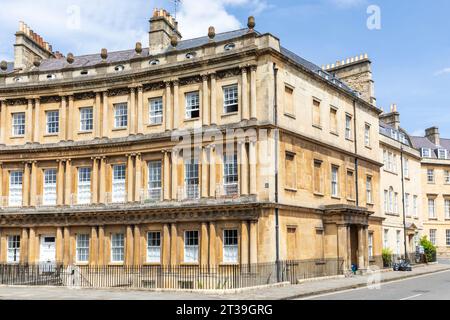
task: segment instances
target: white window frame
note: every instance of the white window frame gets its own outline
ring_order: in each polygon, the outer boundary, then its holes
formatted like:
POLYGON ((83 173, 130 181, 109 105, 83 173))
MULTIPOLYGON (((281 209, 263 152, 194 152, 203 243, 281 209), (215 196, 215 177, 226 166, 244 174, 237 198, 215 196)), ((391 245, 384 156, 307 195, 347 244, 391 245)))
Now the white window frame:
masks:
POLYGON ((199 91, 193 91, 195 92, 190 92, 185 94, 185 117, 187 120, 200 118, 200 96, 199 91), (198 112, 198 116, 193 116, 193 114, 198 112))
POLYGON ((373 191, 372 180, 372 176, 367 176, 366 179, 366 201, 368 204, 372 204, 373 202, 373 196, 372 189, 373 191))
POLYGON ((90 249, 89 242, 90 239, 89 234, 77 234, 76 237, 76 257, 77 263, 85 263, 89 262, 90 249))
POLYGON ((7 238, 7 263, 12 264, 16 264, 20 262, 20 251, 21 239, 20 235, 9 235, 7 238))
POLYGON ((429 230, 429 234, 430 242, 434 245, 436 245, 436 240, 437 230, 435 229, 431 229, 429 230))
POLYGON ((162 192, 162 162, 161 160, 157 160, 155 161, 149 161, 148 164, 148 194, 150 199, 153 200, 159 201, 161 200, 162 192))
POLYGON ((239 188, 238 190, 239 182, 238 161, 238 157, 236 153, 230 155, 224 154, 223 178, 224 190, 226 195, 235 195, 239 193, 239 188))
POLYGON ((164 111, 163 102, 163 98, 161 97, 157 97, 149 99, 149 122, 151 125, 155 125, 162 124, 163 122, 163 109, 164 111))
POLYGON ((413 205, 414 217, 418 217, 418 197, 419 196, 415 195, 413 197, 413 205))
POLYGON ((57 110, 50 110, 45 112, 46 118, 46 133, 49 134, 58 134, 59 132, 59 111, 57 110))
POLYGON ((126 198, 126 175, 127 169, 125 164, 115 164, 117 165, 113 165, 113 169, 112 175, 113 173, 112 186, 112 199, 111 199, 113 203, 118 203, 125 202, 126 198))
POLYGON ((421 151, 421 156, 424 158, 431 158, 431 149, 429 148, 422 148, 421 151))
POLYGON ((147 263, 161 263, 161 232, 159 231, 151 231, 147 232, 147 263))
POLYGON ((445 149, 438 149, 437 154, 438 152, 438 159, 444 159, 444 160, 448 158, 448 151, 445 149))
POLYGON ((82 107, 84 108, 80 108, 80 131, 83 132, 89 132, 93 131, 93 108, 91 107, 82 107))
POLYGON ((77 204, 90 204, 91 202, 91 188, 92 172, 92 168, 90 167, 79 167, 78 170, 78 181, 77 200, 77 204))
POLYGON ((444 170, 444 184, 450 184, 450 170, 444 170))
POLYGON ((224 86, 223 89, 223 103, 224 105, 223 110, 224 114, 235 113, 239 111, 239 89, 237 84, 232 84, 234 85, 224 86))
POLYGON ((22 206, 23 196, 23 171, 17 170, 19 171, 10 171, 9 188, 9 206, 12 207, 18 207, 22 206))
POLYGON ((399 255, 400 255, 401 251, 401 232, 402 231, 398 230, 396 232, 396 254, 399 255))
POLYGON ((446 246, 449 247, 450 245, 450 230, 448 229, 446 229, 446 246))
POLYGON ((24 112, 19 112, 17 113, 13 113, 12 116, 12 136, 17 137, 24 136, 26 132, 26 116, 24 112))
POLYGON ((111 234, 111 262, 114 263, 122 263, 124 262, 125 254, 125 235, 122 233, 113 233, 115 234, 111 234))
POLYGON ((185 164, 185 180, 186 198, 194 200, 194 199, 198 199, 200 195, 199 192, 199 165, 197 160, 195 159, 189 159, 185 164))
POLYGON ((57 199, 57 169, 52 168, 50 169, 45 169, 44 172, 44 176, 43 197, 43 205, 48 205, 52 206, 56 205, 57 199))
POLYGON ((126 103, 117 103, 119 104, 114 104, 114 128, 119 129, 127 128, 128 126, 128 104, 126 103))
POLYGON ((432 198, 428 198, 428 210, 429 218, 432 219, 436 219, 436 199, 432 198))
POLYGON ((404 176, 405 178, 409 178, 409 160, 407 158, 403 158, 403 162, 404 176))
POLYGON ((389 229, 384 229, 383 238, 383 247, 384 249, 388 249, 389 247, 389 229))
POLYGON ((371 143, 371 125, 367 123, 365 125, 364 137, 365 145, 366 147, 370 147, 371 143))
POLYGON ((373 258, 374 255, 372 254, 374 253, 373 248, 373 242, 374 234, 370 232, 369 231, 368 238, 368 255, 369 259, 373 258))
POLYGON ((411 216, 410 207, 410 195, 409 193, 405 193, 405 213, 407 217, 410 217, 411 216))
POLYGON ((334 197, 339 197, 339 167, 337 166, 332 165, 331 168, 331 196, 334 197))
POLYGON ((235 264, 239 262, 239 234, 237 229, 225 229, 227 230, 223 230, 223 263, 235 264))
POLYGON ((435 173, 434 169, 427 169, 427 183, 430 184, 434 184, 435 182, 435 173))
POLYGON ((444 202, 445 219, 450 220, 450 199, 445 199, 444 202))
POLYGON ((345 137, 347 140, 351 140, 353 139, 352 134, 352 116, 348 114, 346 114, 345 119, 345 137))
POLYGON ((199 232, 196 230, 191 230, 189 231, 185 231, 184 236, 184 262, 187 263, 198 263, 199 261, 199 232))

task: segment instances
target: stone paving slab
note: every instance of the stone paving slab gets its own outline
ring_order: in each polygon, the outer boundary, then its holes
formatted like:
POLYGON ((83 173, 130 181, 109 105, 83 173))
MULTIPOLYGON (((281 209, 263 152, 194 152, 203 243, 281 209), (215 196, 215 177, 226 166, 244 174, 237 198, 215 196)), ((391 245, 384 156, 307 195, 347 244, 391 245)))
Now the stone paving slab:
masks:
MULTIPOLYGON (((180 292, 165 292, 137 291, 118 289, 72 289, 60 287, 18 287, 0 286, 0 299, 16 300, 134 300, 249 300, 285 300, 302 298, 315 295, 368 286, 369 275, 363 276, 355 276, 344 278, 330 279, 308 282, 302 284, 253 290, 240 293, 220 295, 216 294, 212 294, 180 292)), ((376 275, 381 283, 444 271, 450 271, 450 264, 436 264, 424 266, 414 268, 412 272, 402 272, 386 271, 380 272, 376 275)))

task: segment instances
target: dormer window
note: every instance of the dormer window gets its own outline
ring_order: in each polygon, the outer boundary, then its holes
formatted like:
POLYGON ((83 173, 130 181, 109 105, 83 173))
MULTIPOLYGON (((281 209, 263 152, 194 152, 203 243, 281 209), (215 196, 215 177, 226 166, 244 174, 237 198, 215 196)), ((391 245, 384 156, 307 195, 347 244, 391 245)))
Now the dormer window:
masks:
POLYGON ((119 65, 117 66, 113 69, 117 72, 119 72, 124 71, 125 67, 123 65, 119 65))
POLYGON ((46 76, 47 80, 51 80, 56 79, 56 75, 54 74, 49 74, 46 76))
POLYGON ((229 43, 228 45, 227 43, 224 47, 225 52, 226 51, 230 51, 235 49, 236 47, 237 46, 233 43, 229 43))
POLYGON ((438 158, 441 159, 447 159, 448 153, 449 152, 445 149, 438 149, 438 158))
POLYGON ((186 54, 186 59, 191 59, 195 58, 196 54, 195 52, 191 52, 186 54))
POLYGON ((150 61, 150 63, 148 63, 152 66, 155 66, 160 64, 160 61, 157 59, 150 61))
POLYGON ((84 70, 80 72, 80 75, 85 76, 89 74, 89 71, 88 70, 84 70))
POLYGON ((421 150, 421 154, 423 158, 430 158, 431 156, 431 149, 427 148, 422 148, 421 150))

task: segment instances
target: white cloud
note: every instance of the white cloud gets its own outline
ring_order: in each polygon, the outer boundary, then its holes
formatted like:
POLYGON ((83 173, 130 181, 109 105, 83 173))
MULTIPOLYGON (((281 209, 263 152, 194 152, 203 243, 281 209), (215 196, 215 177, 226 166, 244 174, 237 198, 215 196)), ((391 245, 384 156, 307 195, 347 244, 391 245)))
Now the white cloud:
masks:
MULTIPOLYGON (((125 1, 121 0, 25 0, 1 0, 2 6, 0 13, 0 21, 2 21, 2 32, 0 36, 0 55, 2 59, 12 60, 13 50, 14 34, 17 30, 19 21, 23 20, 36 32, 53 45, 54 50, 59 50, 66 54, 71 51, 76 55, 99 52, 104 47, 111 51, 133 48, 136 41, 141 41, 145 47, 148 43, 148 21, 151 16, 154 7, 163 8, 173 12, 173 5, 168 6, 169 1, 161 0, 152 1, 144 0, 125 1)), ((184 39, 206 35, 208 27, 213 24, 218 32, 226 31, 239 28, 245 25, 245 21, 240 21, 228 11, 233 9, 247 10, 249 14, 257 14, 270 7, 265 0, 184 0, 180 7, 178 17, 180 24, 180 29, 184 39)))
POLYGON ((445 68, 436 72, 435 75, 436 76, 442 75, 445 74, 449 74, 450 72, 450 66, 449 68, 445 68))

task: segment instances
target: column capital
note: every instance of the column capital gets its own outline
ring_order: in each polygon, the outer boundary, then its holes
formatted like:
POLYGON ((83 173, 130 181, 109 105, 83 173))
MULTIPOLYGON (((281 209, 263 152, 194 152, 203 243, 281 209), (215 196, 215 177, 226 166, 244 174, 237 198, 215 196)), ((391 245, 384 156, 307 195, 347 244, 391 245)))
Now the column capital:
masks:
POLYGON ((204 81, 208 81, 209 77, 209 74, 207 73, 199 75, 201 76, 203 81, 206 82, 204 81))
POLYGON ((179 86, 179 79, 176 79, 172 80, 173 85, 175 86, 179 86))
POLYGON ((257 65, 255 64, 253 64, 249 66, 250 70, 252 71, 256 71, 257 69, 257 65))
POLYGON ((172 81, 170 80, 166 80, 168 81, 164 81, 165 85, 166 88, 170 88, 172 84, 172 81))
POLYGON ((247 74, 247 73, 248 69, 247 71, 248 66, 246 65, 242 66, 240 66, 242 74, 247 74))
POLYGON ((136 85, 138 86, 136 87, 138 92, 141 93, 143 92, 143 85, 142 84, 138 84, 140 85, 136 85))
POLYGON ((216 72, 213 72, 209 73, 211 79, 216 79, 217 75, 216 72))

